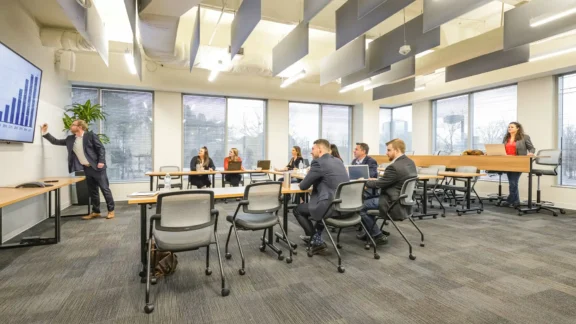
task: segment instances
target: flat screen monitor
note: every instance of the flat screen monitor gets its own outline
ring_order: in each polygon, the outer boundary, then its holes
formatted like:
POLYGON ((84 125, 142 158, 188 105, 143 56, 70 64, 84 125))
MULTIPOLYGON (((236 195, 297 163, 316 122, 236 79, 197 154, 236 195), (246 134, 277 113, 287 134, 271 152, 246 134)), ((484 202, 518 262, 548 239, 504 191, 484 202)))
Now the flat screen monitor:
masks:
POLYGON ((36 120, 42 75, 42 70, 0 42, 0 141, 7 142, 13 142, 32 143, 34 139, 36 120))

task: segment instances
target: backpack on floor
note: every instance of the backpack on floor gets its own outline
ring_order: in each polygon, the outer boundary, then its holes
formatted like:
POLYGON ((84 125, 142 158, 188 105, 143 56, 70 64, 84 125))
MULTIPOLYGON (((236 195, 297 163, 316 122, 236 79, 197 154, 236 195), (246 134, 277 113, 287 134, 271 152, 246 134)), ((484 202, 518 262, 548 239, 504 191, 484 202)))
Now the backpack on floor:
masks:
POLYGON ((178 259, 176 254, 172 252, 166 251, 158 251, 155 247, 155 242, 152 242, 152 258, 154 269, 154 273, 157 278, 173 274, 176 270, 178 263, 178 259))

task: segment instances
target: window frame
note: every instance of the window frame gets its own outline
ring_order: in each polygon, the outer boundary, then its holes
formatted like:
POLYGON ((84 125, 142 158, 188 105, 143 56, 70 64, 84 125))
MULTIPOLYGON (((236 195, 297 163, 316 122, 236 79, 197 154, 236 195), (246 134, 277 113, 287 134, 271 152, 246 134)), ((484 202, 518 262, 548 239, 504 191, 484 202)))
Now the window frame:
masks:
MULTIPOLYGON (((155 91, 149 90, 145 90, 129 89, 117 87, 102 87, 85 85, 77 84, 72 84, 70 89, 72 98, 72 92, 74 88, 79 89, 97 90, 98 96, 98 104, 102 106, 102 91, 134 92, 137 93, 150 93, 152 96, 152 107, 151 113, 152 117, 151 126, 151 144, 152 172, 155 168, 154 161, 155 152, 155 148, 154 144, 155 140, 155 124, 154 120, 155 110, 155 91)), ((127 181, 115 180, 108 181, 112 184, 144 183, 148 183, 149 179, 143 179, 141 180, 129 180, 127 181)), ((98 127, 98 133, 102 133, 103 120, 99 120, 97 125, 98 127)), ((73 102, 70 104, 74 104, 73 102)))
MULTIPOLYGON (((322 138, 322 134, 323 130, 322 126, 323 112, 323 108, 326 104, 326 106, 339 106, 348 108, 348 121, 349 119, 348 128, 348 142, 351 149, 353 146, 352 140, 353 136, 353 107, 352 105, 333 103, 308 102, 306 101, 288 101, 288 125, 290 118, 290 104, 308 104, 318 105, 319 110, 318 115, 318 134, 317 139, 322 138)), ((289 159, 291 158, 291 151, 292 147, 290 147, 290 134, 288 129, 287 139, 288 143, 288 150, 287 154, 289 159)), ((347 165, 349 163, 343 162, 347 165)))
MULTIPOLYGON (((564 160, 563 137, 564 133, 564 88, 564 77, 568 76, 576 78, 576 72, 568 72, 556 76, 556 82, 558 94, 557 101, 558 99, 557 108, 557 138, 558 147, 562 153, 562 163, 564 160)), ((560 187, 572 188, 576 188, 576 184, 570 185, 572 184, 563 183, 564 174, 563 176, 562 164, 558 169, 559 175, 557 176, 556 185, 560 187)))
MULTIPOLYGON (((263 101, 264 105, 263 120, 263 129, 264 139, 263 141, 264 159, 269 159, 269 153, 267 148, 268 142, 268 106, 269 100, 264 98, 237 96, 214 95, 206 94, 185 93, 181 92, 181 102, 180 100, 182 106, 180 110, 182 125, 181 139, 182 165, 182 170, 186 169, 187 161, 184 161, 185 157, 185 152, 184 141, 185 137, 184 126, 184 97, 187 96, 206 97, 217 98, 223 98, 225 101, 225 121, 224 138, 225 148, 228 148, 228 114, 229 104, 228 100, 231 99, 258 100, 263 101)), ((222 176, 219 172, 215 177, 219 179, 222 176)))
MULTIPOLYGON (((395 130, 394 124, 394 110, 409 107, 413 109, 413 105, 411 104, 407 104, 409 105, 404 105, 392 107, 385 107, 381 106, 379 112, 380 113, 381 110, 389 110, 390 112, 390 134, 388 134, 390 139, 391 140, 395 138, 394 134, 395 130)), ((414 151, 413 148, 413 140, 411 144, 410 142, 410 150, 406 150, 409 151, 414 151)), ((413 125, 413 114, 411 114, 411 119, 410 121, 412 127, 413 125)), ((378 137, 380 138, 381 134, 379 129, 379 135, 378 137)), ((379 127, 380 129, 380 121, 379 119, 379 127)), ((380 118, 380 114, 379 113, 379 118, 380 118)), ((381 143, 378 144, 381 145, 381 143)))

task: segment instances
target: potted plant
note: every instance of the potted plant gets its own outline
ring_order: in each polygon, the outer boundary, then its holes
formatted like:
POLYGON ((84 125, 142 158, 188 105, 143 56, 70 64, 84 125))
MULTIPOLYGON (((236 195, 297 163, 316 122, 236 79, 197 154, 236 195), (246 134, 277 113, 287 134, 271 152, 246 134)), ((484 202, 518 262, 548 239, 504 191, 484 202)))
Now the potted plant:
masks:
MULTIPOLYGON (((98 104, 92 104, 90 100, 88 100, 83 104, 75 103, 65 111, 62 119, 64 126, 64 131, 68 132, 73 121, 79 119, 84 120, 90 127, 94 123, 106 119, 106 113, 102 111, 102 106, 98 104)), ((77 205, 90 205, 89 193, 86 182, 84 181, 75 184, 77 205)), ((102 143, 107 144, 111 142, 105 134, 95 132, 102 143)), ((85 172, 81 171, 76 171, 75 176, 83 176, 85 172)))

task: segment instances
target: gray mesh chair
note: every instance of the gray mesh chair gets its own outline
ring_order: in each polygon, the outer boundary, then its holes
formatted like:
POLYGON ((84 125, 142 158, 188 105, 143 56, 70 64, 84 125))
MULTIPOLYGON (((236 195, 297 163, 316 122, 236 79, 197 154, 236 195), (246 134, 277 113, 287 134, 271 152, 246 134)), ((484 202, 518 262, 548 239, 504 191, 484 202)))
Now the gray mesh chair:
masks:
MULTIPOLYGON (((343 247, 338 243, 342 228, 353 227, 360 225, 367 234, 368 232, 361 220, 360 212, 364 206, 363 195, 366 180, 357 180, 339 184, 336 190, 335 195, 323 217, 322 222, 325 228, 329 226, 340 229, 337 236, 337 243, 335 243, 329 231, 325 231, 328 235, 330 240, 336 251, 338 256, 338 266, 337 268, 340 273, 344 273, 345 269, 342 265, 342 259, 339 249, 343 247), (342 216, 326 218, 325 217, 334 210, 342 216)), ((367 235, 372 243, 374 248, 374 258, 379 259, 380 257, 376 249, 376 244, 371 236, 367 235)), ((310 239, 308 242, 308 256, 311 257, 313 256, 310 250, 310 239)))
POLYGON ((395 205, 399 204, 405 208, 410 208, 410 212, 407 218, 418 231, 421 236, 421 241, 420 246, 423 247, 425 246, 424 241, 424 234, 414 222, 412 216, 412 209, 415 204, 413 197, 416 185, 418 178, 414 177, 409 179, 405 181, 401 189, 399 198, 397 200, 393 201, 388 210, 385 214, 386 218, 385 218, 380 214, 379 210, 372 210, 368 211, 368 215, 376 216, 376 219, 382 219, 390 221, 406 242, 409 247, 409 260, 415 260, 416 258, 412 252, 413 249, 411 243, 397 225, 390 215, 388 211, 392 209, 395 205))
MULTIPOLYGON (((274 246, 273 242, 269 242, 266 238, 267 231, 272 231, 274 226, 277 225, 281 228, 283 236, 288 240, 286 233, 282 227, 278 212, 281 207, 281 201, 280 199, 282 182, 263 182, 261 183, 249 184, 245 189, 243 199, 239 203, 234 214, 226 216, 226 220, 231 223, 225 247, 225 256, 227 260, 233 256, 228 251, 228 247, 232 231, 234 232, 241 256, 242 266, 239 270, 240 275, 245 275, 245 259, 239 239, 238 234, 238 230, 254 231, 263 230, 262 244, 259 251, 264 252, 267 246, 271 248, 277 255, 279 260, 284 260, 283 252, 274 246), (242 212, 239 211, 242 206, 242 212)), ((292 244, 288 242, 290 254, 286 261, 287 263, 291 263, 293 253, 292 244)))
POLYGON ((206 246, 206 264, 205 275, 211 275, 210 262, 210 245, 215 244, 220 268, 221 282, 221 296, 228 296, 230 292, 226 285, 221 259, 217 232, 218 210, 214 209, 214 193, 210 191, 176 191, 159 194, 157 199, 156 214, 150 218, 150 226, 147 255, 146 300, 145 313, 151 313, 154 309, 154 304, 150 303, 150 284, 156 283, 156 278, 152 276, 151 262, 152 256, 152 243, 154 240, 156 251, 180 252, 197 250, 206 246))
MULTIPOLYGON (((171 182, 171 186, 172 188, 176 188, 183 189, 182 181, 182 177, 180 176, 174 176, 170 175, 171 182), (180 182, 175 183, 174 180, 179 180, 180 182)), ((167 173, 175 172, 179 172, 181 167, 177 166, 161 166, 159 169, 160 172, 169 172, 167 173)), ((157 179, 157 183, 156 190, 158 190, 164 188, 164 184, 163 182, 165 178, 164 176, 159 176, 157 179)))
POLYGON ((558 176, 558 171, 557 173, 558 168, 561 164, 562 160, 562 154, 561 150, 553 149, 546 149, 538 151, 537 156, 547 156, 545 157, 537 157, 534 161, 535 164, 542 166, 549 166, 554 168, 552 169, 532 169, 532 174, 537 175, 537 196, 536 205, 538 206, 538 210, 545 210, 551 212, 554 216, 558 216, 557 211, 558 211, 562 214, 566 213, 564 209, 556 207, 553 207, 553 203, 544 201, 541 201, 541 195, 540 180, 541 176, 558 176))
MULTIPOLYGON (((467 190, 465 181, 457 178, 453 178, 452 184, 443 185, 442 188, 444 190, 446 197, 450 200, 454 200, 454 204, 450 203, 450 206, 457 206, 459 200, 467 199, 466 194, 467 190), (457 192, 461 192, 465 194, 462 195, 457 195, 457 192)), ((456 168, 454 172, 465 173, 477 173, 478 171, 477 167, 473 166, 462 166, 456 168)), ((483 203, 475 189, 478 177, 474 177, 471 181, 471 191, 476 197, 480 204, 483 210, 483 203)))
MULTIPOLYGON (((250 183, 268 182, 272 181, 268 173, 250 173, 250 183)), ((260 164, 261 160, 257 160, 257 165, 260 164)))
MULTIPOLYGON (((437 194, 437 189, 441 183, 441 179, 429 179, 427 183, 427 191, 428 203, 430 203, 430 207, 434 207, 431 203, 433 198, 435 198, 443 211, 441 215, 443 217, 445 217, 445 209, 440 199, 437 194)), ((418 174, 427 175, 438 175, 439 172, 445 171, 445 166, 441 166, 444 168, 428 167, 430 168, 423 168, 419 170, 418 174)), ((423 199, 424 195, 424 191, 423 187, 418 186, 415 190, 414 194, 422 199, 423 199)), ((432 217, 436 219, 436 216, 432 217)))

